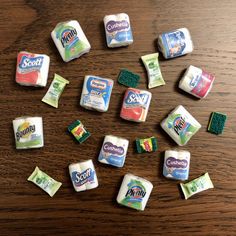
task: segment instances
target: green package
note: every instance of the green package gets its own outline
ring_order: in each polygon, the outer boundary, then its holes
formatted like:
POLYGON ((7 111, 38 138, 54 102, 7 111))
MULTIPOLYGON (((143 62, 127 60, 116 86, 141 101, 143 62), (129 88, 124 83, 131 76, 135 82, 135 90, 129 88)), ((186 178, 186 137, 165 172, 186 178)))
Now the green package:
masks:
POLYGON ((42 171, 36 166, 36 167, 32 174, 29 176, 28 181, 30 181, 34 183, 39 187, 49 194, 52 198, 54 195, 58 190, 61 187, 62 183, 55 180, 42 171))
POLYGON ((136 139, 136 148, 138 153, 151 152, 152 152, 156 151, 158 147, 157 143, 157 139, 154 137, 149 137, 151 138, 140 139, 136 139))
POLYGON ((148 88, 153 88, 158 86, 165 85, 165 81, 164 80, 161 72, 159 63, 158 59, 159 53, 152 53, 154 54, 149 54, 141 57, 142 60, 148 73, 149 82, 148 84, 148 88))
POLYGON ((67 83, 68 85, 69 83, 70 82, 59 75, 58 74, 54 74, 54 78, 47 92, 43 98, 42 101, 56 108, 58 108, 58 102, 61 95, 67 83))
POLYGON ((187 199, 194 195, 195 194, 211 188, 214 188, 213 184, 210 178, 208 173, 205 173, 205 174, 189 182, 184 184, 182 183, 180 183, 181 188, 183 192, 185 199, 187 199))

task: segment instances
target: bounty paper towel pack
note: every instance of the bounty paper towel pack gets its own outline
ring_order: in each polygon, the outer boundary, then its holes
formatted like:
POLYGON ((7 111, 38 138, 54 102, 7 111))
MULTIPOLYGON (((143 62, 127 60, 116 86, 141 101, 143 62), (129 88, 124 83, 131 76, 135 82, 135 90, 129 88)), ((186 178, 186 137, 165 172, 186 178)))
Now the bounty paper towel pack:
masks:
POLYGON ((122 205, 128 207, 138 210, 142 211, 144 210, 150 195, 153 188, 153 186, 151 182, 143 178, 130 174, 126 174, 121 185, 117 198, 117 202, 122 205))
POLYGON ((92 189, 98 187, 98 182, 96 173, 92 160, 87 160, 87 161, 76 163, 70 164, 69 167, 69 171, 71 179, 72 182, 75 190, 76 191, 78 192, 92 189))
POLYGON ((99 155, 98 159, 101 163, 108 164, 118 167, 123 167, 125 160, 128 148, 129 142, 128 140, 120 137, 118 137, 111 135, 106 135, 99 155))
POLYGON ((52 32, 51 31, 51 36, 62 58, 65 62, 67 62, 79 57, 84 54, 89 52, 91 48, 90 44, 87 39, 78 21, 74 20, 58 23, 52 32))
POLYGON ((129 45, 133 43, 133 38, 130 23, 129 16, 125 13, 121 13, 113 15, 108 15, 104 17, 104 24, 106 35, 107 46, 111 48, 116 47, 125 46, 129 45))
POLYGON ((85 75, 84 81, 83 88, 81 96, 80 105, 85 108, 91 110, 96 110, 100 112, 106 112, 108 109, 111 95, 113 86, 113 80, 91 75, 87 75, 86 77, 85 75))
POLYGON ((16 149, 22 149, 39 148, 44 146, 43 128, 42 117, 20 117, 13 120, 13 130, 14 128, 15 139, 16 149))

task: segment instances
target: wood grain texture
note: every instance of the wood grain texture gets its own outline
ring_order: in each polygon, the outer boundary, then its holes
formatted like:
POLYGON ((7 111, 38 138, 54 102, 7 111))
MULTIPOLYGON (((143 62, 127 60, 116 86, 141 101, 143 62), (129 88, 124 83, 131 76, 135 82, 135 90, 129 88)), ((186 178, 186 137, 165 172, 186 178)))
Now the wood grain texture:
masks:
POLYGON ((235 157, 236 85, 236 0, 189 1, 163 1, 120 1, 69 1, 20 1, 0 0, 0 65, 1 71, 0 102, 0 131, 1 135, 0 150, 0 235, 169 235, 236 235, 236 161, 235 157), (147 77, 145 69, 140 60, 140 56, 157 51, 156 41, 158 33, 186 26, 191 32, 195 48, 193 53, 180 58, 169 60, 160 59, 161 69, 167 85, 150 90, 153 94, 147 121, 141 124, 124 121, 119 116, 123 95, 126 88, 117 84, 117 76, 121 68, 126 68, 141 75, 142 79, 139 88, 147 90, 147 77), (162 175, 163 152, 168 149, 178 147, 159 126, 162 119, 175 107, 180 104, 184 105, 203 126, 184 149, 191 151, 190 180, 208 171, 216 187, 187 200, 183 200, 176 181, 166 180, 162 175), (68 63, 64 63, 50 37, 50 33, 57 23, 74 18, 79 21, 92 46, 90 53, 68 63), (45 89, 31 88, 20 86, 15 83, 16 54, 21 50, 48 54, 51 60, 48 85, 45 89), (79 101, 84 77, 87 73, 114 79, 115 83, 108 113, 103 114, 86 110, 79 106, 79 101), (153 183, 154 188, 147 206, 144 212, 140 212, 120 206, 115 201, 123 176, 128 172, 146 178, 153 183), (45 147, 41 149, 17 151, 15 147, 11 120, 22 115, 38 115, 44 118, 45 147), (105 14, 125 12, 130 16, 133 31, 134 43, 127 48, 111 49, 106 48, 104 29, 102 21, 105 14), (197 100, 178 89, 178 82, 185 68, 190 64, 203 68, 217 76, 212 90, 205 100, 197 100), (100 164, 97 159, 103 138, 107 133, 125 137, 131 141, 125 166, 119 169, 100 164), (94 161, 96 168, 100 186, 94 190, 78 193, 74 192, 68 173, 69 163, 90 159, 94 161), (53 199, 27 180, 36 165, 63 184, 53 199), (53 78, 53 73, 57 73, 70 81, 60 100, 59 109, 55 109, 40 102, 53 78), (219 111, 227 114, 228 118, 223 135, 217 136, 205 132, 211 111, 219 111), (66 131, 67 125, 79 118, 93 135, 85 142, 79 146, 66 131), (157 153, 139 155, 135 153, 133 141, 138 137, 147 137, 153 135, 158 138, 159 149, 157 153))

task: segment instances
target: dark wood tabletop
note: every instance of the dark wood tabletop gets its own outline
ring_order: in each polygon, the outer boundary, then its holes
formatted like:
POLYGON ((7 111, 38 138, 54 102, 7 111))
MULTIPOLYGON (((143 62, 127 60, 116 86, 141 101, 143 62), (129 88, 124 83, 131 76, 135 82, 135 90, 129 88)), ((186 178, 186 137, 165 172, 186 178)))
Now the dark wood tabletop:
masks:
POLYGON ((236 235, 236 138, 235 134, 236 112, 236 0, 187 1, 133 1, 71 1, 20 1, 0 0, 0 66, 1 70, 0 103, 1 116, 0 131, 0 235, 170 235, 236 235), (166 60, 160 55, 160 66, 167 85, 147 90, 147 72, 139 58, 143 55, 157 52, 157 37, 161 33, 182 27, 186 27, 190 30, 194 45, 194 50, 191 54, 170 60, 166 60), (179 188, 180 181, 172 181, 162 177, 163 155, 165 150, 176 148, 191 151, 190 180, 208 172, 215 188, 198 194, 188 200, 184 200, 179 188), (153 95, 146 123, 139 123, 122 120, 119 115, 126 87, 116 83, 120 68, 126 68, 140 75, 141 81, 138 88, 150 91, 153 95), (72 19, 79 21, 92 47, 90 52, 78 59, 64 63, 50 35, 57 23, 72 19), (48 83, 46 88, 37 88, 18 85, 15 81, 16 55, 21 50, 37 53, 47 54, 51 59, 48 83), (160 123, 170 111, 181 103, 203 126, 187 145, 181 148, 161 129, 160 123), (105 113, 86 110, 79 105, 84 76, 90 74, 115 80, 109 110, 105 113), (154 186, 145 211, 141 212, 118 205, 116 199, 122 179, 127 172, 148 179, 154 186), (45 147, 38 149, 16 150, 12 122, 14 117, 25 116, 43 116, 45 147), (135 43, 127 47, 109 49, 106 45, 103 19, 105 15, 124 12, 129 15, 135 43), (212 89, 207 98, 200 100, 178 89, 178 83, 184 71, 190 64, 199 67, 214 74, 216 78, 212 89), (123 168, 115 168, 98 162, 98 156, 104 136, 109 134, 124 137, 130 140, 127 158, 123 168), (98 175, 99 187, 92 190, 78 193, 74 191, 68 171, 69 163, 92 159, 98 175), (27 179, 36 166, 63 184, 53 199, 27 179), (58 110, 41 102, 53 78, 55 72, 70 81, 60 98, 58 110), (218 136, 206 131, 211 111, 217 111, 227 114, 228 119, 223 134, 218 136), (93 135, 82 144, 77 143, 67 131, 67 126, 77 119, 81 120, 93 135), (146 154, 136 154, 134 142, 135 138, 157 136, 159 148, 157 152, 146 154))

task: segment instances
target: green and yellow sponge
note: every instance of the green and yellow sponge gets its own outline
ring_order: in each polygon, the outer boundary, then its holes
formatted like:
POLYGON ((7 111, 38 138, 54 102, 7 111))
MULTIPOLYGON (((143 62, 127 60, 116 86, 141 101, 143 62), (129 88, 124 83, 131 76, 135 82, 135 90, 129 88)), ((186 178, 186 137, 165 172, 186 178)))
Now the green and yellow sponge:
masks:
POLYGON ((224 128, 226 120, 227 120, 227 116, 225 114, 218 112, 212 112, 208 127, 208 132, 213 133, 218 135, 223 133, 224 128))
POLYGON ((140 139, 136 139, 136 148, 138 153, 151 152, 153 152, 157 150, 158 149, 157 140, 155 137, 149 137, 151 138, 140 139))
POLYGON ((118 77, 118 81, 119 83, 128 87, 136 88, 138 85, 140 78, 140 76, 139 75, 132 72, 126 69, 121 69, 120 73, 118 77))

